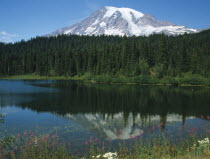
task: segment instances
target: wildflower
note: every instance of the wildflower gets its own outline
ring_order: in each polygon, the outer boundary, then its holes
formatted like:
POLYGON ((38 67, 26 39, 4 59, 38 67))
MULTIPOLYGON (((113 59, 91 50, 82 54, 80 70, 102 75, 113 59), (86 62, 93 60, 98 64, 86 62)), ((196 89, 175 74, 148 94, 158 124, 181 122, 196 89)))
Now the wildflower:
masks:
POLYGON ((30 136, 32 139, 34 136, 34 134, 32 132, 30 136))
POLYGON ((198 131, 198 128, 193 128, 193 131, 196 132, 198 131))
POLYGON ((88 145, 88 141, 87 142, 86 140, 85 145, 88 145))
MULTIPOLYGON (((100 158, 102 156, 100 155, 96 156, 92 156, 93 159, 96 158, 100 158)), ((83 158, 82 157, 82 159, 83 159, 83 158)))
POLYGON ((103 155, 104 158, 113 159, 117 157, 117 152, 113 153, 109 152, 103 155))
POLYGON ((209 138, 205 138, 204 140, 198 140, 199 145, 203 145, 208 144, 210 143, 209 141, 209 138))
POLYGON ((54 138, 58 138, 59 137, 58 134, 55 134, 51 137, 54 138))
POLYGON ((155 126, 153 126, 152 128, 153 132, 155 130, 155 126))
POLYGON ((210 120, 210 116, 208 116, 207 119, 210 120))
POLYGON ((54 146, 55 144, 55 142, 52 142, 51 145, 54 146))
POLYGON ((50 137, 48 133, 45 137, 46 140, 49 140, 49 136, 50 137))
POLYGON ((103 152, 105 148, 104 143, 103 141, 102 146, 102 150, 103 152))
POLYGON ((132 136, 133 140, 135 137, 136 136, 132 136))
POLYGON ((24 135, 27 136, 29 134, 26 132, 24 132, 24 135))
POLYGON ((164 124, 162 121, 159 125, 159 127, 162 127, 164 124))
POLYGON ((91 135, 90 140, 89 142, 91 143, 89 144, 93 143, 93 140, 91 135))
POLYGON ((68 148, 71 149, 71 144, 68 144, 68 148))
POLYGON ((38 143, 37 138, 36 136, 34 142, 35 147, 36 147, 38 143))
POLYGON ((19 139, 22 137, 19 133, 18 136, 19 139))
POLYGON ((209 142, 209 138, 208 138, 203 139, 209 142))
POLYGON ((141 130, 139 130, 139 134, 142 134, 144 132, 141 130))
POLYGON ((194 134, 193 133, 189 133, 190 136, 194 136, 194 134))

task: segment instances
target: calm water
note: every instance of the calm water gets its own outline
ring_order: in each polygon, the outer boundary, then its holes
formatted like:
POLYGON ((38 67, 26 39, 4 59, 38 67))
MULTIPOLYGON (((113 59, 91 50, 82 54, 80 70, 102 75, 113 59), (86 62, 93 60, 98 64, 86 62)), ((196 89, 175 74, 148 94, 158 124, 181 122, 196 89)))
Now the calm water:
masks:
POLYGON ((0 80, 0 113, 6 115, 5 119, 5 123, 0 125, 0 138, 3 137, 31 131, 41 134, 58 134, 63 143, 67 143, 72 145, 72 151, 76 153, 86 150, 90 139, 95 140, 100 144, 104 142, 107 147, 116 148, 119 142, 124 142, 132 146, 136 138, 145 137, 149 137, 160 134, 170 132, 170 138, 178 139, 177 137, 189 135, 190 131, 197 131, 200 136, 210 129, 210 124, 208 119, 210 119, 210 91, 208 88, 186 87, 185 88, 162 86, 146 86, 124 85, 109 85, 83 84, 79 82, 71 81, 45 81, 11 80, 0 80))

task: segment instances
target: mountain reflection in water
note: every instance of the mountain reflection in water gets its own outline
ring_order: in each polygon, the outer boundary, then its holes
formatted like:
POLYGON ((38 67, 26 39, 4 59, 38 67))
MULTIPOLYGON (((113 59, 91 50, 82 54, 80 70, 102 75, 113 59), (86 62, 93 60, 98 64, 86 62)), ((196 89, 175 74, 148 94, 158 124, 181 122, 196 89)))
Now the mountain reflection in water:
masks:
POLYGON ((4 135, 12 132, 24 131, 38 127, 51 132, 56 131, 67 141, 73 143, 84 142, 88 137, 92 136, 109 141, 126 140, 146 134, 151 133, 157 134, 164 131, 169 130, 176 134, 179 129, 186 127, 195 127, 201 131, 201 126, 206 127, 210 114, 209 104, 210 102, 210 92, 208 88, 190 87, 154 86, 122 85, 90 84, 73 81, 44 81, 0 80, 0 106, 3 113, 7 112, 6 123, 1 125, 0 129, 8 131, 1 131, 4 135), (16 114, 11 111, 17 111, 16 114), (178 126, 175 129, 174 125, 178 126))

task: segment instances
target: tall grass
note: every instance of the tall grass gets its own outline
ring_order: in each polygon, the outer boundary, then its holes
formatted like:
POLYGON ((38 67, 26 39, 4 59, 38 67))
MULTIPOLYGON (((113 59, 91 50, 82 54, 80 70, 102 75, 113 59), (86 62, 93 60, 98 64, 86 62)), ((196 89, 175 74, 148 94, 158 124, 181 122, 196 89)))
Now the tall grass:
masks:
MULTIPOLYGON (((51 159, 66 159, 83 158, 87 159, 92 158, 112 158, 110 157, 105 157, 110 155, 105 152, 103 145, 102 147, 97 147, 93 140, 86 144, 87 148, 87 152, 82 152, 79 156, 71 153, 71 144, 65 145, 60 143, 59 137, 57 134, 51 135, 47 134, 44 136, 40 136, 31 132, 30 133, 24 132, 23 134, 19 134, 15 137, 13 137, 14 140, 8 144, 3 143, 1 139, 0 146, 0 158, 3 159, 51 159)), ((133 138, 133 146, 126 146, 125 142, 120 143, 119 148, 115 153, 113 158, 126 159, 158 159, 165 158, 169 159, 176 158, 206 158, 210 157, 210 146, 209 137, 199 141, 195 135, 190 136, 186 139, 183 138, 182 142, 174 144, 170 139, 166 138, 164 134, 162 134, 149 139, 143 140, 142 136, 133 138)), ((207 133, 206 136, 210 136, 207 133)))

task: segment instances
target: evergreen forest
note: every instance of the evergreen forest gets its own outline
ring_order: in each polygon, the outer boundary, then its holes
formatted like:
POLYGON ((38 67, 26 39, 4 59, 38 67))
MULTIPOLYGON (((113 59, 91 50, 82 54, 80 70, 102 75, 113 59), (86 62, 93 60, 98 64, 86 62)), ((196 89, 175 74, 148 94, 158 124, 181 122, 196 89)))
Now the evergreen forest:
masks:
POLYGON ((148 36, 133 37, 107 36, 103 35, 97 36, 62 35, 49 37, 37 37, 24 42, 24 40, 14 43, 0 43, 0 77, 6 77, 10 76, 32 74, 40 76, 50 76, 48 77, 63 76, 68 77, 88 75, 88 78, 94 78, 100 81, 106 81, 105 78, 112 77, 121 82, 120 78, 128 78, 134 80, 130 82, 149 83, 158 83, 156 79, 167 79, 169 83, 177 83, 176 79, 185 78, 185 83, 196 84, 209 84, 210 70, 210 30, 206 30, 199 33, 193 34, 187 34, 176 36, 169 36, 162 34, 156 34, 148 36))

